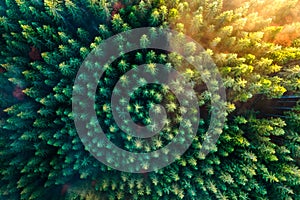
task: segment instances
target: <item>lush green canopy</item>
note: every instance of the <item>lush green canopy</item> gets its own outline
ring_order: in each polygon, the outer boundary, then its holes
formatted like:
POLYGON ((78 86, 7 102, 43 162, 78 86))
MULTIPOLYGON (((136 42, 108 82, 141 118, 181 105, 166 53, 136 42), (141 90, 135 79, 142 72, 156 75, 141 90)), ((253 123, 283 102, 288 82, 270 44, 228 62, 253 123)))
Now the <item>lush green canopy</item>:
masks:
MULTIPOLYGON (((130 0, 115 1, 97 0, 31 0, 6 0, 0 2, 0 103, 0 199, 7 199, 223 199, 300 199, 300 106, 298 102, 300 86, 300 23, 297 11, 300 1, 264 0, 233 1, 221 0, 130 0), (157 63, 172 67, 178 65, 184 66, 182 72, 194 81, 201 114, 198 131, 188 151, 169 166, 154 172, 138 174, 125 173, 110 168, 96 160, 85 148, 76 132, 72 114, 72 90, 76 73, 86 56, 104 40, 118 33, 135 28, 152 26, 164 28, 168 27, 191 37, 202 45, 215 62, 221 74, 226 90, 227 102, 225 102, 227 120, 222 131, 214 130, 221 135, 216 145, 206 157, 198 153, 208 127, 212 110, 210 101, 216 101, 207 89, 201 77, 210 77, 210 71, 204 71, 200 73, 175 54, 146 48, 123 55, 106 68, 106 74, 99 82, 97 90, 97 102, 96 111, 98 120, 106 131, 109 139, 128 151, 139 152, 147 152, 161 148, 174 138, 178 131, 178 124, 182 120, 177 111, 181 109, 173 94, 163 87, 156 85, 142 87, 134 93, 128 109, 134 121, 145 125, 151 122, 148 111, 154 103, 162 103, 172 117, 159 136, 153 139, 153 146, 146 145, 142 139, 134 138, 120 130, 113 119, 110 102, 113 87, 119 79, 126 85, 127 78, 123 74, 141 64, 146 64, 145 69, 155 74, 157 63)), ((187 43, 182 46, 186 54, 193 54, 193 43, 187 43)), ((149 38, 141 37, 140 42, 146 47, 149 38)), ((101 141, 95 141, 95 145, 101 145, 101 141)))

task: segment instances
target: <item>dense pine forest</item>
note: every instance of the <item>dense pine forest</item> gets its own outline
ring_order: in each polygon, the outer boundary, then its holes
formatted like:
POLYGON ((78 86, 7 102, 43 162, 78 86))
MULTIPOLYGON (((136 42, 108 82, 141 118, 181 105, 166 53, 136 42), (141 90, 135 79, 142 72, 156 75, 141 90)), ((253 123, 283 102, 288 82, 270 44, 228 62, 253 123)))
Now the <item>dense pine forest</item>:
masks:
MULTIPOLYGON (((265 200, 300 200, 300 11, 300 0, 104 0, 0 0, 0 199, 15 200, 19 199, 80 200, 132 200, 176 199, 265 200), (179 128, 185 108, 181 106, 174 93, 162 85, 150 84, 140 87, 132 93, 130 101, 126 108, 135 123, 144 126, 151 124, 150 110, 154 104, 161 104, 169 117, 161 131, 153 137, 151 146, 144 138, 131 136, 118 126, 114 118, 111 97, 118 80, 124 87, 132 80, 124 74, 141 65, 146 72, 159 77, 158 65, 164 65, 169 70, 181 66, 179 72, 193 81, 201 119, 190 119, 198 127, 188 149, 166 167, 148 172, 149 163, 144 163, 140 166, 132 166, 140 172, 134 173, 117 170, 99 161, 90 152, 84 141, 88 139, 93 147, 100 147, 104 143, 88 131, 87 138, 80 138, 74 123, 75 118, 86 119, 86 115, 75 116, 72 107, 74 92, 85 93, 84 88, 73 86, 78 70, 89 54, 105 41, 117 34, 149 26, 150 35, 137 38, 143 48, 121 55, 109 65, 99 66, 95 62, 88 65, 89 70, 100 69, 106 71, 98 82, 95 97, 95 112, 98 119, 87 121, 86 130, 95 129, 96 123, 100 124, 108 139, 119 147, 128 151, 140 153, 154 151, 162 148, 183 132, 189 132, 189 124, 185 123, 184 131, 179 128), (212 87, 217 84, 212 81, 213 73, 207 68, 199 71, 178 54, 148 47, 160 35, 159 31, 167 29, 177 31, 182 53, 193 62, 204 54, 209 55, 221 76, 226 98, 213 95, 206 82, 210 79, 212 87), (219 139, 207 148, 204 143, 208 129, 219 139), (218 127, 210 128, 210 124, 222 117, 227 119, 218 127), (217 102, 226 109, 221 113, 212 105, 217 102), (183 35, 193 38, 193 42, 180 41, 183 35), (204 52, 196 52, 196 43, 203 47, 204 52), (207 155, 203 153, 202 148, 207 149, 207 155)), ((114 44, 121 53, 131 43, 118 36, 114 44)), ((182 91, 182 83, 174 80, 175 88, 182 91)), ((143 80, 137 73, 132 75, 142 84, 143 80)), ((121 116, 125 113, 118 107, 115 112, 121 116)), ((179 137, 178 144, 184 145, 187 141, 179 137)), ((86 81, 88 89, 89 76, 80 79, 86 81)), ((173 77, 171 73, 166 79, 172 81, 173 77)), ((113 161, 117 157, 105 155, 113 161)), ((83 108, 88 105, 78 102, 83 108)), ((125 125, 129 119, 123 119, 125 125)), ((159 113, 161 107, 156 107, 159 113)))

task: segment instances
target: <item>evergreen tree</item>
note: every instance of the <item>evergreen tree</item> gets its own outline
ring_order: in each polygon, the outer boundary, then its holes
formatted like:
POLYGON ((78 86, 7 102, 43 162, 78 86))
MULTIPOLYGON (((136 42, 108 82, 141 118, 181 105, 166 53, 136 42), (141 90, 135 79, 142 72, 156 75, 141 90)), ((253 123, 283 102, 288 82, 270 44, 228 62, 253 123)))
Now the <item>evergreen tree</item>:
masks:
MULTIPOLYGON (((58 1, 48 0, 42 1, 8 0, 0 2, 0 84, 0 163, 0 199, 300 199, 300 125, 299 108, 300 70, 299 20, 293 7, 299 7, 299 1, 272 1, 244 0, 239 2, 222 0, 184 1, 144 0, 140 1, 72 0, 58 1), (87 66, 90 70, 101 67, 107 70, 99 82, 96 97, 96 111, 98 119, 87 123, 88 129, 94 130, 98 121, 107 132, 106 136, 119 147, 132 152, 149 152, 162 148, 179 134, 178 123, 183 122, 179 111, 184 112, 184 108, 179 105, 174 94, 167 87, 155 84, 143 86, 132 93, 132 99, 126 108, 136 124, 147 125, 152 123, 148 109, 159 103, 163 104, 170 119, 165 119, 166 125, 162 131, 152 139, 152 144, 125 133, 126 127, 118 127, 113 118, 110 98, 118 80, 124 89, 131 79, 124 74, 144 63, 143 70, 154 75, 158 74, 158 64, 164 64, 169 69, 182 65, 183 73, 195 82, 201 115, 198 131, 189 149, 172 164, 164 168, 150 173, 132 174, 114 170, 96 160, 85 148, 76 132, 72 110, 72 91, 85 91, 85 88, 72 88, 76 74, 85 57, 104 40, 118 33, 135 28, 152 26, 172 28, 195 39, 213 59, 221 73, 226 89, 227 120, 222 130, 214 129, 214 134, 220 134, 219 140, 206 157, 199 153, 214 109, 210 104, 220 99, 208 92, 204 82, 213 75, 207 69, 199 72, 176 54, 146 48, 158 33, 153 31, 151 37, 143 36, 139 40, 143 49, 123 55, 108 66, 96 66, 91 63, 87 66)), ((183 53, 191 59, 197 59, 195 44, 181 41, 183 53)), ((122 107, 126 101, 120 98, 116 109, 120 117, 125 116, 122 107)), ((100 147, 104 144, 95 137, 90 144, 100 147)), ((123 38, 118 38, 117 43, 120 51, 124 50, 123 38)), ((178 91, 182 91, 182 83, 173 80, 173 84, 178 91)), ((142 84, 146 81, 134 73, 138 83, 142 84)), ((155 107, 154 113, 162 113, 161 107, 155 107)), ((187 142, 179 137, 178 143, 183 144, 187 142)), ((82 81, 88 81, 91 77, 83 76, 82 81)), ((149 163, 143 163, 143 169, 147 169, 149 163)), ((186 122, 186 132, 190 128, 186 122)), ((81 115, 82 120, 88 116, 81 115)), ((96 52, 101 56, 104 52, 96 52)))

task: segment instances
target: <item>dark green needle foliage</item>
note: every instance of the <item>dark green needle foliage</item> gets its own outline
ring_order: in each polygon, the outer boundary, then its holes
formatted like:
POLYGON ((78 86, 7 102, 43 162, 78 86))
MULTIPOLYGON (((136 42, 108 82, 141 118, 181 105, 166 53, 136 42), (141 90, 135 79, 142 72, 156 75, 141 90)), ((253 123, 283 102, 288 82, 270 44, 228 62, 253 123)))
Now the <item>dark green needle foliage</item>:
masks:
MULTIPOLYGON (((293 7, 300 5, 299 1, 273 1, 271 7, 268 1, 252 0, 235 4, 220 0, 191 0, 185 1, 151 0, 138 1, 74 0, 2 0, 0 4, 0 137, 0 199, 192 199, 219 199, 223 200, 256 199, 300 199, 300 106, 298 102, 300 94, 300 49, 299 18, 295 17, 290 20, 289 16, 295 16, 293 7), (179 110, 183 109, 172 92, 162 85, 153 84, 141 87, 132 94, 127 111, 117 110, 121 118, 124 112, 129 112, 133 121, 144 126, 152 122, 148 111, 156 104, 163 104, 169 118, 161 132, 154 137, 150 146, 145 140, 133 137, 120 129, 113 119, 110 99, 115 85, 119 80, 125 87, 129 80, 124 74, 144 63, 144 70, 156 76, 158 64, 164 64, 168 67, 183 66, 180 72, 194 81, 201 114, 198 131, 188 151, 169 166, 154 172, 137 174, 121 172, 110 168, 96 160, 85 148, 75 129, 72 113, 72 94, 73 86, 77 71, 88 54, 104 40, 118 33, 134 28, 151 27, 169 27, 194 38, 214 60, 222 76, 227 95, 226 110, 227 119, 222 132, 218 129, 214 130, 221 135, 216 145, 206 157, 200 151, 205 133, 209 125, 212 108, 209 102, 219 100, 209 93, 201 77, 210 78, 210 71, 199 72, 175 54, 146 48, 151 38, 141 37, 140 42, 145 48, 121 56, 109 66, 105 66, 106 72, 99 82, 96 94, 96 111, 98 120, 110 140, 120 147, 132 152, 147 152, 162 148, 178 134, 178 125, 182 120, 179 110)), ((184 54, 194 60, 194 43, 186 43, 183 47, 184 54)), ((96 145, 101 145, 101 141, 91 141, 96 145)), ((144 82, 142 78, 137 77, 137 81, 144 82)), ((142 167, 147 170, 146 162, 142 167)), ((177 90, 181 89, 177 82, 177 90)), ((154 112, 160 112, 158 107, 154 112)))

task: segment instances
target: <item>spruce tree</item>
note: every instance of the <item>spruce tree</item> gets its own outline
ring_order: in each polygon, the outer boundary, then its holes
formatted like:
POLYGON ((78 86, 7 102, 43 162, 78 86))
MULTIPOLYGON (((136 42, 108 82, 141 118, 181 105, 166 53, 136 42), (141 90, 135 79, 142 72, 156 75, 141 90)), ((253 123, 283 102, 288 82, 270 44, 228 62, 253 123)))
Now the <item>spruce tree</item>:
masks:
MULTIPOLYGON (((300 140, 299 131, 300 47, 299 20, 294 7, 299 8, 299 1, 260 1, 256 0, 242 1, 209 0, 167 1, 162 0, 122 1, 71 0, 59 1, 48 0, 42 1, 7 0, 0 3, 0 30, 2 37, 0 41, 0 142, 1 148, 0 197, 4 199, 300 199, 300 140), (121 56, 109 66, 99 66, 89 65, 90 69, 101 67, 106 69, 106 75, 98 82, 96 111, 99 122, 107 132, 107 137, 120 147, 132 152, 149 152, 165 146, 179 132, 176 124, 182 120, 178 112, 181 108, 176 101, 176 97, 163 86, 152 85, 141 87, 133 93, 128 109, 133 120, 139 124, 146 125, 152 123, 148 111, 154 104, 162 103, 171 118, 161 134, 153 138, 153 146, 148 145, 144 140, 123 133, 113 120, 110 99, 114 85, 119 81, 125 86, 131 80, 123 74, 143 63, 144 70, 155 75, 159 63, 171 68, 177 65, 183 66, 183 73, 194 81, 201 114, 198 131, 189 149, 172 164, 154 172, 135 174, 117 171, 99 162, 86 150, 75 129, 72 108, 72 91, 83 89, 73 87, 77 71, 88 54, 106 39, 116 34, 139 27, 150 27, 171 28, 192 38, 202 45, 215 62, 222 77, 227 95, 226 110, 227 120, 222 131, 215 129, 221 135, 216 145, 206 157, 199 153, 213 113, 211 102, 217 101, 206 88, 203 78, 210 77, 210 71, 199 72, 177 55, 169 52, 147 49, 149 43, 157 34, 154 30, 151 38, 141 37, 140 44, 145 48, 121 56)), ((195 43, 186 43, 181 46, 185 54, 193 58, 195 43)), ((101 141, 93 140, 92 144, 102 146, 101 141)), ((96 122, 87 125, 93 128, 96 122)), ((158 106, 154 112, 161 112, 158 106)), ((141 77, 139 83, 145 82, 141 77)), ((120 117, 123 111, 118 110, 120 117)), ((177 83, 178 91, 181 85, 177 83)))

